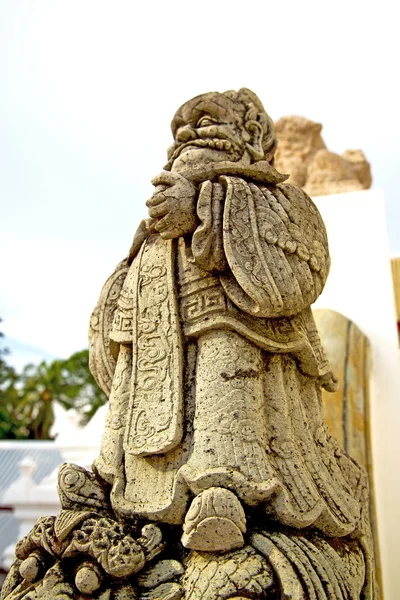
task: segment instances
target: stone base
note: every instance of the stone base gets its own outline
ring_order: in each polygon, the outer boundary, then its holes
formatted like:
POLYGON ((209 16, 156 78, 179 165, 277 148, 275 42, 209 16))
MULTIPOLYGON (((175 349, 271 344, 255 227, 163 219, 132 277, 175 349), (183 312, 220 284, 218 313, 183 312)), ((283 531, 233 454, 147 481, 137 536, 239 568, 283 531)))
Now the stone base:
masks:
MULTIPOLYGON (((254 509, 247 516, 247 533, 245 511, 237 525, 225 517, 207 516, 195 527, 208 526, 213 519, 213 530, 219 540, 226 537, 226 520, 238 530, 242 547, 218 552, 189 550, 181 543, 182 527, 144 522, 121 523, 111 509, 107 486, 94 475, 75 465, 65 465, 61 468, 59 483, 62 509, 58 517, 42 517, 27 536, 17 544, 15 560, 2 589, 1 600, 150 600, 176 600, 183 597, 189 600, 257 599, 326 600, 373 600, 375 595, 368 555, 364 554, 362 541, 343 538, 329 539, 315 531, 301 532, 277 527, 260 515, 255 517, 254 509)), ((225 494, 231 513, 237 500, 233 494, 222 488, 214 488, 196 503, 201 506, 225 494)))

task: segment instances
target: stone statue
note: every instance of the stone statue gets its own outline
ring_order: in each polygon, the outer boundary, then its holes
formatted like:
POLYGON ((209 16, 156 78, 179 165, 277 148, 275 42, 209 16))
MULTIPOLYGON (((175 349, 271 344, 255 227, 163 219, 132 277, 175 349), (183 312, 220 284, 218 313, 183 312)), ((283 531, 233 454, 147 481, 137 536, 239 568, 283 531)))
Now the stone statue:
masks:
POLYGON ((366 472, 348 457, 329 433, 322 415, 321 387, 334 391, 337 383, 321 344, 310 307, 322 290, 331 264, 323 221, 310 198, 273 167, 276 140, 273 123, 255 94, 243 88, 239 92, 209 93, 190 100, 177 111, 172 122, 173 141, 165 170, 153 179, 154 193, 147 203, 150 217, 139 226, 128 255, 106 282, 90 322, 91 371, 110 400, 100 454, 91 473, 67 463, 60 471, 59 491, 63 510, 58 517, 43 518, 20 544, 2 599, 76 598, 164 600, 237 598, 347 599, 376 598, 368 518, 368 493, 366 472), (53 596, 46 596, 49 577, 53 596), (55 596, 56 584, 64 591, 55 596))
POLYGON ((372 182, 370 166, 362 150, 346 150, 341 156, 328 150, 321 136, 322 125, 299 116, 286 116, 279 119, 275 124, 276 131, 279 144, 275 159, 277 168, 290 174, 289 182, 302 188, 311 196, 334 194, 368 189, 372 182))

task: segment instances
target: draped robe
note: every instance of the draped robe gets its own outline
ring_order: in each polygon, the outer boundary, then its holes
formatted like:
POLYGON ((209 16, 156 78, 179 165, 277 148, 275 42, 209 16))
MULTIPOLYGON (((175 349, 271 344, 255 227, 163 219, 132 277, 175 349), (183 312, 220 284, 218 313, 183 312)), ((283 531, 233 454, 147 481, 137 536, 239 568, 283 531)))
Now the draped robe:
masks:
POLYGON ((111 499, 115 512, 127 518, 141 517, 176 524, 182 523, 191 497, 214 485, 233 490, 245 505, 264 507, 269 516, 284 525, 300 528, 312 525, 329 536, 343 536, 358 530, 367 494, 366 473, 345 454, 327 431, 321 408, 320 386, 332 384, 330 368, 320 342, 309 305, 320 295, 330 267, 325 227, 315 206, 303 191, 270 178, 266 181, 230 174, 202 182, 196 206, 200 224, 190 237, 164 241, 158 234, 148 235, 130 266, 124 261, 106 286, 93 322, 97 323, 104 306, 112 306, 113 324, 92 339, 91 368, 101 385, 109 377, 110 400, 101 450, 94 469, 112 485, 111 499), (116 362, 111 366, 104 347, 110 342, 116 362))

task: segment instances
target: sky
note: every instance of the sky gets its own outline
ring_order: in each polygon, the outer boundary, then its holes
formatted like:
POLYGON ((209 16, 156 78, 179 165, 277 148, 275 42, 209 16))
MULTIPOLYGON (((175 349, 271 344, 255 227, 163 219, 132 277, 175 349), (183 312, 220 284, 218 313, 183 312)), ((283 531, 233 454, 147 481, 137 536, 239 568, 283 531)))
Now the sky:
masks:
POLYGON ((273 119, 296 113, 323 124, 323 138, 331 151, 362 148, 372 166, 373 186, 384 190, 391 254, 400 254, 400 207, 397 194, 400 141, 398 62, 400 55, 396 1, 254 1, 151 2, 86 0, 0 0, 0 305, 1 327, 11 352, 9 360, 20 368, 24 363, 66 356, 87 346, 88 320, 104 282, 127 252, 138 223, 146 216, 145 200, 152 195, 151 178, 162 170, 171 138, 169 124, 176 109, 188 99, 201 93, 248 87, 256 92, 273 119))

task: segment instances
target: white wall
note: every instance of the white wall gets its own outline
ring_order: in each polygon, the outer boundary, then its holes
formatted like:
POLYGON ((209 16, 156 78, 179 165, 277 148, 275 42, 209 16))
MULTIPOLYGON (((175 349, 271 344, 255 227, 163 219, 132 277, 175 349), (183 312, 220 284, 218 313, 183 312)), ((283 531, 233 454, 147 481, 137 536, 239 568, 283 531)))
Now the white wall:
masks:
POLYGON ((372 348, 371 414, 375 488, 384 588, 384 600, 397 600, 400 587, 400 573, 398 555, 400 544, 400 480, 399 476, 400 428, 400 368, 393 289, 391 274, 383 193, 379 189, 320 197, 314 199, 327 226, 332 264, 326 288, 314 307, 335 309, 354 321, 370 340, 372 348))

